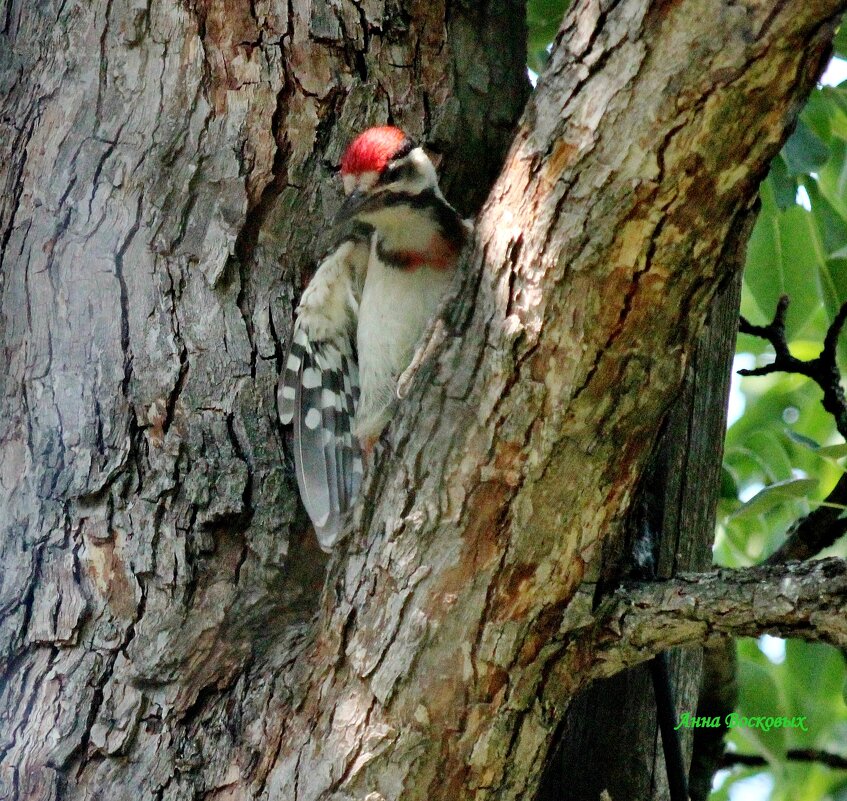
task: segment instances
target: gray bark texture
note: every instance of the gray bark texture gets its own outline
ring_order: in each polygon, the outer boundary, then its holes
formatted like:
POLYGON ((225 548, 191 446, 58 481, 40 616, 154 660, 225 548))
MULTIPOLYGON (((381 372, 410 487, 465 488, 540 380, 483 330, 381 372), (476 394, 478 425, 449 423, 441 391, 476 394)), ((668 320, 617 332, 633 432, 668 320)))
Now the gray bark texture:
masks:
MULTIPOLYGON (((523 11, 519 2, 425 3, 412 0, 52 0, 0 0, 0 381, 0 799, 77 799, 518 799, 535 793, 555 730, 577 691, 670 645, 704 642, 721 596, 709 578, 683 585, 706 609, 705 619, 686 617, 670 597, 634 596, 660 624, 649 639, 640 616, 625 626, 614 605, 591 606, 606 547, 623 541, 627 510, 714 294, 733 279, 760 181, 822 67, 845 0, 582 0, 567 16, 546 72, 526 106, 523 11), (274 404, 274 389, 294 305, 341 196, 333 174, 344 146, 358 129, 391 120, 437 154, 449 199, 477 216, 476 241, 399 414, 379 447, 349 539, 326 564, 299 509, 274 404)), ((735 593, 738 629, 750 633, 816 614, 807 597, 779 594, 779 570, 755 576, 775 589, 758 627, 743 610, 759 596, 735 593)), ((822 636, 845 643, 827 615, 822 636)))

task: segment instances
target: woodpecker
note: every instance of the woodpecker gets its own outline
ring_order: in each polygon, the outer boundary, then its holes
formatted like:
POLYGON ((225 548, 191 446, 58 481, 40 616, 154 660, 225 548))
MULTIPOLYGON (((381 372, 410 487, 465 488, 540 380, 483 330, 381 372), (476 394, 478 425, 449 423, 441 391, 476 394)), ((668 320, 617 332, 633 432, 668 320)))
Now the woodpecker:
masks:
POLYGON ((397 399, 397 380, 411 363, 416 346, 450 282, 469 229, 439 190, 435 168, 425 152, 397 127, 383 126, 368 129, 355 138, 343 154, 340 170, 346 199, 334 220, 334 247, 323 259, 301 297, 278 390, 278 408, 282 424, 293 424, 295 468, 300 493, 322 548, 329 552, 339 537, 344 515, 355 499, 364 473, 363 461, 392 415, 397 399))

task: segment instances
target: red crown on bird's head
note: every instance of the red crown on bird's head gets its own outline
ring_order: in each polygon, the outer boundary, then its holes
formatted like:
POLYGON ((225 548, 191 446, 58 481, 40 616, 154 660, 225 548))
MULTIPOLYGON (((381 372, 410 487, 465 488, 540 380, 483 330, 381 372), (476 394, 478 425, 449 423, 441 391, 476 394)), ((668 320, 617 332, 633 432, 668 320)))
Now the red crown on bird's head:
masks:
POLYGON ((341 175, 358 175, 368 172, 380 173, 391 160, 410 151, 413 147, 413 143, 400 128, 392 126, 380 126, 367 129, 353 140, 344 153, 341 163, 341 175))

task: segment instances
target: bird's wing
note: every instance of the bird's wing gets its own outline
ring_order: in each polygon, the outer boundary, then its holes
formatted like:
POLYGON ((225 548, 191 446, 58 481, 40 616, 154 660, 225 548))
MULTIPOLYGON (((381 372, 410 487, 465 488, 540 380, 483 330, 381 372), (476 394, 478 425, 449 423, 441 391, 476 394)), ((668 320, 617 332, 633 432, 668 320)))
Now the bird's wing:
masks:
POLYGON ((367 264, 368 244, 359 240, 344 241, 322 262, 305 291, 297 310, 295 324, 278 389, 278 410, 282 424, 293 424, 295 468, 300 493, 322 548, 329 551, 339 537, 344 516, 357 495, 363 472, 358 440, 352 434, 359 389, 358 369, 354 345, 360 281, 367 264))

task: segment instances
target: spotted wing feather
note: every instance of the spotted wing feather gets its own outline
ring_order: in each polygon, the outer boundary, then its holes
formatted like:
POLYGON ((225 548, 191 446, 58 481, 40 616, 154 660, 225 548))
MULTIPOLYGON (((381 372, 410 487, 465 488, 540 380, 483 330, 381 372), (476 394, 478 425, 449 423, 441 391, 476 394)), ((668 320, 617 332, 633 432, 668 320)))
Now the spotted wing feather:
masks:
POLYGON ((357 301, 355 284, 356 256, 362 257, 362 251, 355 243, 350 247, 342 247, 322 263, 301 301, 278 389, 279 418, 284 425, 293 424, 293 437, 295 470, 301 498, 313 524, 321 547, 328 552, 338 539, 345 514, 356 498, 362 475, 362 460, 358 441, 352 433, 359 391, 358 369, 352 342, 357 301))

